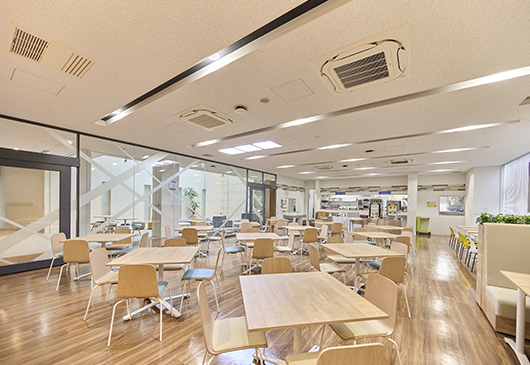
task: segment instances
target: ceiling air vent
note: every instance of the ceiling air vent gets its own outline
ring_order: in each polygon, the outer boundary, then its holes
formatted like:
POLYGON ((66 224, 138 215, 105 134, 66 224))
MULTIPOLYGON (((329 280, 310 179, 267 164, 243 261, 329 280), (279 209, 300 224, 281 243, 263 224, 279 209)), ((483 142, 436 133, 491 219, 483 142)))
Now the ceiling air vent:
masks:
POLYGON ((315 169, 322 171, 330 170, 334 169, 333 165, 318 165, 314 167, 317 168, 315 169))
POLYGON ((68 60, 66 62, 61 69, 61 71, 73 76, 80 78, 91 68, 94 62, 83 57, 78 54, 72 53, 68 60))
POLYGON ((357 87, 370 84, 372 85, 393 80, 403 75, 406 67, 406 52, 403 46, 400 42, 393 40, 384 40, 384 41, 369 43, 364 46, 351 49, 341 53, 326 61, 322 66, 320 71, 323 81, 335 91, 342 93, 349 92, 357 87))
POLYGON ((391 160, 385 161, 385 163, 393 165, 402 165, 415 162, 415 160, 413 159, 400 159, 398 160, 391 160))
POLYGON ((15 28, 11 45, 10 50, 11 53, 14 53, 37 62, 40 62, 48 46, 48 41, 31 34, 22 30, 18 28, 15 28))
POLYGON ((198 126, 206 130, 211 130, 227 125, 232 125, 234 122, 228 117, 224 116, 217 112, 205 109, 196 109, 185 113, 180 116, 180 120, 193 125, 198 126))
POLYGON ((530 96, 526 97, 519 105, 520 106, 526 105, 530 105, 530 96))

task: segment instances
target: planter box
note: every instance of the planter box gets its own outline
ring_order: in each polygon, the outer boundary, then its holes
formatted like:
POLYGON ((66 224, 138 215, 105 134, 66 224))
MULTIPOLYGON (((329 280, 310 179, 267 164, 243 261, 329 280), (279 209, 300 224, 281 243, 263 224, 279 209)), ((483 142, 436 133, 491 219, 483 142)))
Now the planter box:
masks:
MULTIPOLYGON (((477 276, 476 301, 484 312, 493 328, 498 332, 515 335, 516 286, 498 271, 503 270, 530 274, 530 225, 487 223, 479 226, 477 276)), ((526 322, 526 338, 530 338, 530 323, 526 322)), ((527 321, 530 320, 530 301, 527 300, 527 321)))

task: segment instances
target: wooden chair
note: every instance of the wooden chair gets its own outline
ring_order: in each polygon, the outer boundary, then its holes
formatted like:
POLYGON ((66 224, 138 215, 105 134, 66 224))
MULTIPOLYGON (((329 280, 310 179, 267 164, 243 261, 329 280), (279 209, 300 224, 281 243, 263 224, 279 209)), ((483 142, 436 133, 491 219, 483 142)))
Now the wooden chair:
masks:
MULTIPOLYGON (((127 238, 116 243, 112 243, 111 245, 104 247, 108 250, 123 250, 123 249, 131 247, 132 243, 132 242, 131 238, 127 238)), ((131 232, 129 228, 125 227, 119 227, 115 229, 114 233, 117 234, 130 234, 131 232)))
POLYGON ((278 218, 277 223, 278 230, 281 230, 282 235, 286 233, 285 232, 286 228, 285 228, 287 224, 287 220, 285 219, 279 219, 278 218))
POLYGON ((63 245, 63 260, 65 264, 61 266, 60 273, 58 279, 56 291, 58 291, 61 278, 64 267, 69 268, 70 264, 75 264, 76 272, 76 276, 73 280, 78 280, 85 276, 90 275, 90 272, 86 274, 79 275, 79 264, 89 264, 90 260, 89 256, 90 250, 87 241, 83 240, 66 240, 63 245))
MULTIPOLYGON (((334 253, 333 252, 328 250, 327 254, 327 258, 331 260, 336 264, 348 264, 355 265, 356 261, 355 259, 347 258, 341 255, 334 253)), ((330 236, 327 241, 327 244, 339 243, 344 243, 344 240, 342 236, 330 236)))
MULTIPOLYGON (((141 237, 140 242, 138 247, 142 247, 143 248, 148 247, 149 237, 149 232, 145 232, 141 237)), ((128 253, 136 249, 137 248, 131 247, 127 248, 125 248, 117 252, 116 255, 120 255, 128 253)))
POLYGON ((90 262, 90 266, 92 275, 92 287, 89 299, 83 320, 85 321, 87 317, 91 302, 94 290, 99 286, 103 286, 109 284, 109 291, 107 296, 110 296, 110 292, 112 285, 118 283, 118 273, 111 270, 110 266, 106 266, 109 260, 106 248, 99 248, 89 253, 90 262))
POLYGON ((287 240, 287 246, 277 245, 274 246, 274 250, 275 250, 281 253, 290 253, 294 254, 295 253, 294 242, 296 237, 296 233, 294 232, 290 232, 288 237, 287 240))
POLYGON ((396 325, 397 317, 397 311, 398 289, 395 283, 388 278, 375 274, 369 276, 366 285, 365 298, 380 309, 389 315, 389 318, 380 320, 363 321, 334 324, 329 325, 343 340, 349 340, 353 339, 355 342, 359 339, 381 337, 386 337, 395 347, 399 364, 401 364, 401 361, 398 344, 390 337, 393 333, 396 325))
POLYGON ((309 245, 315 243, 318 248, 319 243, 318 236, 318 230, 315 228, 307 228, 304 232, 303 238, 300 244, 300 254, 302 258, 303 250, 304 252, 303 244, 309 245))
POLYGON ((222 247, 218 251, 214 268, 212 269, 188 269, 184 274, 181 279, 183 283, 181 300, 179 312, 183 313, 182 312, 183 301, 185 296, 186 291, 189 282, 194 281, 208 281, 212 285, 214 292, 215 299, 217 306, 219 312, 219 306, 217 296, 217 292, 213 281, 215 277, 217 284, 217 288, 220 295, 219 282, 216 273, 220 258, 222 254, 222 247))
POLYGON ((358 228, 354 228, 353 235, 354 242, 355 241, 365 240, 365 237, 362 237, 358 235, 355 235, 356 232, 368 232, 368 228, 366 227, 356 227, 358 228))
POLYGON ((140 235, 142 230, 144 230, 146 225, 146 222, 137 221, 133 221, 131 225, 132 227, 132 231, 133 233, 137 232, 139 236, 140 235))
POLYGON ((166 224, 164 228, 165 229, 165 233, 166 239, 169 238, 173 237, 174 235, 173 236, 171 228, 169 224, 166 224))
POLYGON ((292 271, 291 261, 285 257, 274 257, 270 258, 264 259, 262 263, 261 274, 266 274, 287 273, 291 273, 292 271))
POLYGON ((63 256, 63 244, 65 240, 66 242, 66 237, 64 233, 60 232, 52 235, 50 237, 51 244, 53 257, 50 265, 46 279, 48 281, 55 259, 63 256))
MULTIPOLYGON (((403 288, 406 305, 409 319, 411 315, 406 289, 403 284, 405 279, 405 275, 409 276, 405 269, 407 261, 406 256, 401 257, 387 257, 382 259, 379 270, 377 274, 385 277, 391 280, 395 283, 400 287, 403 288)), ((372 273, 364 273, 359 276, 370 278, 369 277, 375 274, 372 273)), ((394 245, 394 250, 398 251, 400 249, 395 246, 394 245)))
POLYGON ((305 353, 301 354, 289 355, 285 358, 286 365, 363 365, 367 364, 372 365, 383 365, 387 364, 387 352, 383 344, 377 343, 364 344, 349 346, 334 347, 328 348, 320 352, 305 353))
POLYGON ((250 227, 252 228, 248 228, 246 231, 246 233, 260 233, 260 228, 258 227, 250 227))
POLYGON ((338 273, 342 273, 343 278, 343 282, 346 283, 345 274, 345 270, 336 265, 332 263, 320 263, 319 249, 315 245, 311 244, 309 246, 309 256, 311 265, 308 270, 309 272, 313 268, 317 269, 318 271, 325 272, 329 274, 338 273))
POLYGON ((223 252, 221 264, 222 267, 224 263, 225 256, 229 254, 239 254, 240 256, 241 265, 243 265, 243 255, 246 251, 244 246, 239 246, 241 245, 231 247, 227 247, 225 241, 225 239, 224 234, 221 238, 221 244, 223 252))
POLYGON ((187 245, 187 243, 185 239, 183 238, 168 238, 170 239, 166 239, 164 243, 164 247, 186 247, 187 245))
POLYGON ((354 243, 354 240, 353 233, 348 231, 344 231, 344 242, 347 243, 354 243))
POLYGON ((331 231, 331 235, 342 235, 342 230, 343 226, 342 223, 336 222, 332 224, 331 231))
POLYGON ((274 247, 273 240, 269 238, 259 238, 254 241, 251 257, 249 264, 249 268, 243 273, 245 274, 247 273, 251 275, 254 268, 260 268, 259 261, 268 258, 273 257, 274 253, 274 247), (253 261, 256 263, 253 266, 253 261))
MULTIPOLYGON (((201 241, 199 239, 198 230, 194 227, 184 227, 182 231, 182 238, 186 239, 186 243, 189 245, 196 245, 200 246, 201 241)), ((199 250, 197 255, 205 257, 207 256, 206 252, 199 250)))
POLYGON ((248 222, 242 222, 240 225, 240 232, 243 233, 249 232, 249 229, 252 229, 252 223, 248 222))
POLYGON ((321 226, 320 233, 318 236, 318 240, 322 243, 325 243, 328 237, 329 233, 327 224, 322 224, 321 226))
POLYGON ((412 240, 410 236, 404 235, 400 235, 395 238, 395 242, 399 242, 405 244, 408 248, 407 261, 411 271, 411 274, 414 274, 414 268, 412 260, 415 264, 414 250, 413 249, 412 240))
MULTIPOLYGON (((120 267, 118 274, 118 280, 117 297, 123 299, 115 303, 113 307, 107 347, 110 346, 114 320, 117 305, 125 301, 127 302, 127 310, 129 315, 131 315, 132 302, 131 298, 149 298, 158 302, 160 308, 163 308, 161 294, 168 287, 171 304, 172 307, 171 291, 166 281, 157 281, 157 275, 154 265, 124 265, 120 267)), ((162 341, 162 309, 160 309, 160 325, 159 340, 162 341)), ((172 310, 170 315, 174 316, 172 310)))
POLYGON ((229 352, 255 348, 256 355, 264 364, 263 359, 259 348, 266 348, 268 345, 264 331, 254 332, 249 332, 247 324, 246 317, 238 317, 226 318, 219 320, 212 319, 206 292, 205 282, 199 284, 197 291, 197 295, 205 345, 206 350, 203 359, 202 364, 204 364, 208 353, 214 356, 208 363, 209 364, 220 354, 229 352))

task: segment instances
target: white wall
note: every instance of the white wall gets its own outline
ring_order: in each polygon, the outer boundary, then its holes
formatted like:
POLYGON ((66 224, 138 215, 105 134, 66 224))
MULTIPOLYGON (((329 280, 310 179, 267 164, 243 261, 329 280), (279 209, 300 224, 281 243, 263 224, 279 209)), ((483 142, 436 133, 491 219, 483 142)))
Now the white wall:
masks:
MULTIPOLYGON (((423 217, 430 217, 429 229, 433 235, 449 235, 449 226, 464 225, 465 223, 465 216, 461 216, 439 215, 439 204, 440 196, 449 195, 465 196, 467 191, 418 191, 417 215, 423 217), (436 202, 436 207, 427 207, 427 202, 436 202)), ((435 174, 433 175, 418 175, 418 185, 447 184, 451 185, 456 184, 462 184, 466 183, 466 174, 451 174, 443 175, 435 174)))
MULTIPOLYGON (((276 216, 281 216, 281 212, 280 205, 281 198, 296 198, 296 212, 299 213, 307 214, 306 205, 307 193, 303 192, 283 190, 279 188, 276 195, 276 216)), ((295 179, 279 175, 277 177, 277 184, 286 184, 292 186, 305 187, 305 183, 303 180, 295 179)))
POLYGON ((484 212, 495 214, 499 214, 501 207, 501 186, 502 166, 491 166, 489 167, 477 167, 469 171, 466 175, 466 185, 467 189, 466 202, 466 208, 465 225, 475 225, 477 216, 484 212))

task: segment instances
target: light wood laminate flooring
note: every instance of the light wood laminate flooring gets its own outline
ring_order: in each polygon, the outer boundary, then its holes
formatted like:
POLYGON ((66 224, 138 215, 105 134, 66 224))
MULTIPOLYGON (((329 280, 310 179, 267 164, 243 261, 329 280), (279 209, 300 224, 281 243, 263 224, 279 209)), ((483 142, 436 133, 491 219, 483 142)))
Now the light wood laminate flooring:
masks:
MULTIPOLYGON (((107 303, 107 289, 96 288, 87 321, 82 320, 90 292, 90 280, 71 282, 64 275, 58 293, 55 289, 59 268, 55 267, 49 281, 45 280, 47 269, 0 277, 0 360, 6 364, 175 364, 200 364, 205 350, 197 304, 196 284, 191 285, 192 297, 185 301, 182 315, 179 319, 163 315, 163 342, 158 341, 158 315, 153 309, 135 317, 132 321, 123 322, 120 317, 126 313, 125 305, 118 306, 111 348, 106 346, 112 306, 117 301, 114 287, 107 303)), ((458 259, 448 245, 448 237, 432 236, 431 238, 419 237, 417 241, 418 252, 416 269, 413 277, 414 297, 409 295, 412 319, 407 318, 404 302, 400 297, 397 328, 393 336, 400 348, 403 364, 517 364, 515 357, 503 340, 504 336, 494 332, 483 313, 474 301, 475 275, 458 259)), ((219 318, 242 316, 244 312, 238 276, 241 270, 239 255, 227 255, 223 269, 218 271, 221 290, 220 302, 221 312, 219 318)), ((266 353, 282 358, 291 353, 293 348, 293 329, 267 332, 269 347, 266 353)), ((213 364, 251 364, 253 351, 248 350, 220 355, 213 364)), ((165 280, 169 281, 174 294, 181 291, 181 271, 166 272, 165 280)), ((195 267, 213 267, 217 244, 211 244, 209 257, 196 259, 195 267)), ((309 267, 308 256, 290 255, 295 271, 306 271, 309 267)), ((328 327, 325 338, 325 347, 353 343, 341 341, 328 327)), ((304 327, 302 352, 310 349, 310 329, 304 327)), ((212 290, 207 287, 211 311, 216 307, 212 290)), ((348 280, 353 283, 353 269, 348 265, 348 280)), ((315 326, 313 333, 315 344, 320 340, 315 326)), ((142 302, 138 300, 133 305, 136 309, 142 302)), ((300 303, 300 311, 304 310, 304 303, 300 303)), ((385 341, 385 346, 391 351, 391 346, 385 341)), ((227 243, 234 245, 232 237, 227 243)))

